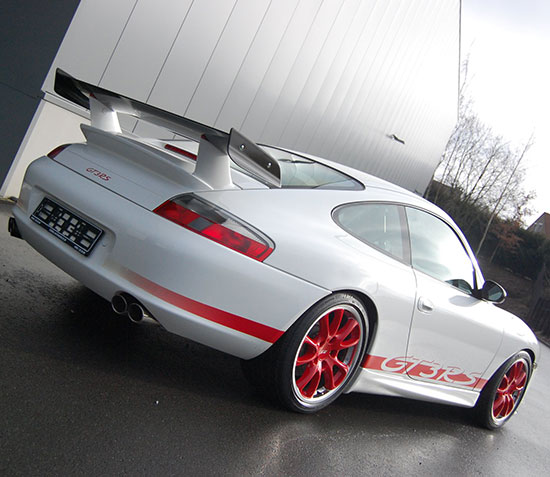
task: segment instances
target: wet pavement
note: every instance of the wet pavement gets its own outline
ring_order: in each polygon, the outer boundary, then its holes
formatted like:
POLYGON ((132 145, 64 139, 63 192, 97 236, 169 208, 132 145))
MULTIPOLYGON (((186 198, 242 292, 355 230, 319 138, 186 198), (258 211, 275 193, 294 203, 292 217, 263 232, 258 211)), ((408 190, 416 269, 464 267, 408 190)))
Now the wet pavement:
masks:
POLYGON ((305 416, 281 410, 257 395, 242 376, 239 360, 175 336, 158 327, 133 325, 112 312, 108 303, 45 260, 26 243, 8 236, 9 203, 0 201, 0 475, 270 475, 480 475, 487 476, 548 475, 550 457, 550 351, 544 345, 535 378, 518 413, 504 428, 494 433, 474 426, 469 410, 400 399, 356 394, 346 395, 317 415, 305 416))

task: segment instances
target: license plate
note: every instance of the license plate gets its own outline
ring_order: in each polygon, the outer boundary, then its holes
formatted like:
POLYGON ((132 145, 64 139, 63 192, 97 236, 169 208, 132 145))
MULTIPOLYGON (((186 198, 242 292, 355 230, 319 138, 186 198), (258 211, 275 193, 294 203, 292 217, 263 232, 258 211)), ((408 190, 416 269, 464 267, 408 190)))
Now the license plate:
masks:
POLYGON ((83 219, 73 212, 57 204, 48 198, 44 198, 30 218, 36 223, 42 227, 62 241, 66 243, 83 255, 88 256, 103 233, 101 229, 95 226, 83 219))

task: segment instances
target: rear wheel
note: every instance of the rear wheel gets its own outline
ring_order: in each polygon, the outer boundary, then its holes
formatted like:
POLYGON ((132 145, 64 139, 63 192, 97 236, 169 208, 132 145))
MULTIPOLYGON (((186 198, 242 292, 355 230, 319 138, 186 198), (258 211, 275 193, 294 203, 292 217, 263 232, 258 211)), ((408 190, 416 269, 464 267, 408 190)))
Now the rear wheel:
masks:
POLYGON ((306 413, 316 412, 331 403, 342 393, 358 372, 368 338, 368 323, 366 311, 362 303, 351 294, 339 293, 326 298, 315 305, 302 316, 268 352, 252 362, 243 363, 246 375, 270 390, 285 407, 295 411, 306 413))
POLYGON ((503 364, 487 384, 483 390, 476 406, 478 420, 481 425, 490 429, 495 429, 501 427, 513 414, 519 405, 524 395, 529 380, 531 375, 532 363, 531 359, 528 353, 522 351, 511 358, 503 364))

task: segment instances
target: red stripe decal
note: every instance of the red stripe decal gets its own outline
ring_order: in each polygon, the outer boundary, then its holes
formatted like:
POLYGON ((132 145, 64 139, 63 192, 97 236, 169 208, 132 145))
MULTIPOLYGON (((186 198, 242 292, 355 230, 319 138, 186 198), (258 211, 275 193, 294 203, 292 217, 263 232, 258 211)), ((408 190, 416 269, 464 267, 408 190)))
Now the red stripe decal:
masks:
POLYGON ((475 383, 474 389, 478 389, 479 390, 483 389, 483 388, 488 381, 488 380, 480 378, 476 384, 475 383))
POLYGON ((283 331, 222 310, 205 304, 179 294, 153 282, 129 270, 125 270, 126 278, 137 286, 160 299, 177 307, 213 322, 271 343, 273 343, 283 335, 283 331))
POLYGON ((376 370, 382 370, 382 364, 385 359, 385 358, 377 356, 367 354, 362 364, 363 369, 364 368, 376 370))

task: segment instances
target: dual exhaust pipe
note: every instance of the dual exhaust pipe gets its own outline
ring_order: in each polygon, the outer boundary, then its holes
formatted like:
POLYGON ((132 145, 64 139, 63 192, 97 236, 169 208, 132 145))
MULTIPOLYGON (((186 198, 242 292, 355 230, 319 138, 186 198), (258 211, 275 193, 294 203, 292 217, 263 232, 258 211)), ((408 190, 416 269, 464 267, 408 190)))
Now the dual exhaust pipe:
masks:
POLYGON ((130 295, 126 293, 119 293, 112 296, 111 303, 112 308, 118 315, 127 315, 130 320, 135 323, 158 323, 141 303, 130 295))

